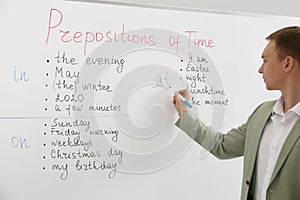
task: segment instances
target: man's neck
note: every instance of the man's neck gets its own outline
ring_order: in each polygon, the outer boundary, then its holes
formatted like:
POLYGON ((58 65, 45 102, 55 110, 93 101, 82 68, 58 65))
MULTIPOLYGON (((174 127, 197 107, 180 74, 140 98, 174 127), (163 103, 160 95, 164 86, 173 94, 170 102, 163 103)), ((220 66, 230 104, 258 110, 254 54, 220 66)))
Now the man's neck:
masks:
POLYGON ((283 108, 284 113, 291 109, 293 107, 298 103, 300 102, 300 95, 299 88, 297 92, 296 90, 295 93, 291 92, 287 93, 290 95, 284 95, 283 93, 283 97, 284 101, 283 108))

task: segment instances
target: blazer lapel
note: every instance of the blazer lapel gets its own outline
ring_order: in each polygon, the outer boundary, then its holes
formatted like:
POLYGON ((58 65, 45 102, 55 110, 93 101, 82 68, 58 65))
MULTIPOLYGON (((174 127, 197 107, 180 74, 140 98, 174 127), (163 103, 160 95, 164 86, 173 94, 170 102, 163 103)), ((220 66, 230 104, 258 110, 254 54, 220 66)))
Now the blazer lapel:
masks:
POLYGON ((282 166, 287 158, 288 155, 293 148, 298 139, 300 135, 300 120, 299 118, 289 134, 282 148, 275 166, 270 182, 271 183, 274 179, 282 166))
POLYGON ((254 135, 253 134, 253 139, 251 142, 251 152, 249 162, 249 172, 250 177, 252 177, 253 171, 255 164, 258 150, 260 141, 265 125, 267 122, 272 112, 275 101, 266 106, 260 111, 259 116, 260 117, 255 118, 255 123, 254 121, 255 127, 255 128, 256 129, 252 130, 254 135))

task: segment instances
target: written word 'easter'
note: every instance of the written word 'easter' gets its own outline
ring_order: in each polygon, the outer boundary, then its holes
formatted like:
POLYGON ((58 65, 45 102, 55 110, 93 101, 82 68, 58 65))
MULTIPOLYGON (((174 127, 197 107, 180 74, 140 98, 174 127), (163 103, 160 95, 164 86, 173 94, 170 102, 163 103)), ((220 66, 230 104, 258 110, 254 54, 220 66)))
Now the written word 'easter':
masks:
POLYGON ((210 72, 208 67, 204 66, 201 64, 200 64, 197 66, 195 66, 190 63, 188 63, 186 69, 187 72, 195 72, 208 73, 210 72))

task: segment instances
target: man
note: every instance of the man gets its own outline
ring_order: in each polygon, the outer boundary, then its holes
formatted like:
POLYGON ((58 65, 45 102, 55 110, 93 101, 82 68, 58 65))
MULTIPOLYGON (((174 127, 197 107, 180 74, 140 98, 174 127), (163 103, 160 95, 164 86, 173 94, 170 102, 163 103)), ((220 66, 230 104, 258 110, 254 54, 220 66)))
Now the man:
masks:
POLYGON ((267 90, 279 90, 282 95, 278 100, 266 102, 258 106, 243 125, 237 128, 232 129, 226 134, 216 133, 211 129, 203 124, 187 107, 180 99, 179 93, 189 100, 189 95, 187 90, 183 90, 175 92, 173 101, 180 118, 175 124, 193 138, 195 134, 194 140, 210 151, 212 154, 221 159, 225 159, 244 156, 243 176, 241 198, 243 200, 249 199, 262 200, 300 200, 300 122, 299 118, 300 114, 300 27, 294 26, 281 29, 273 33, 266 38, 269 41, 262 54, 263 63, 259 70, 263 77, 267 90), (213 148, 206 145, 204 141, 210 137, 215 137, 213 148))

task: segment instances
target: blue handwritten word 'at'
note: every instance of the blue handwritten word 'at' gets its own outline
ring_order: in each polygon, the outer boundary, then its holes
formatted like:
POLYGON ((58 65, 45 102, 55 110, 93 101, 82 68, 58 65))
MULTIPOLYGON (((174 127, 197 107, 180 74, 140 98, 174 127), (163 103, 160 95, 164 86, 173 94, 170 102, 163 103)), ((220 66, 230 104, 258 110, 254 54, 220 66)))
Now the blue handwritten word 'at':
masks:
POLYGON ((25 139, 27 138, 23 138, 13 137, 11 139, 11 143, 13 147, 13 148, 26 149, 30 147, 28 144, 27 140, 25 139))
POLYGON ((170 79, 168 75, 168 71, 166 71, 165 75, 161 76, 162 75, 158 75, 155 79, 155 83, 154 88, 160 87, 171 88, 171 84, 170 79))
POLYGON ((14 73, 14 81, 17 82, 21 81, 26 82, 28 82, 30 79, 26 76, 26 72, 21 69, 21 70, 16 69, 16 68, 15 66, 14 73))

